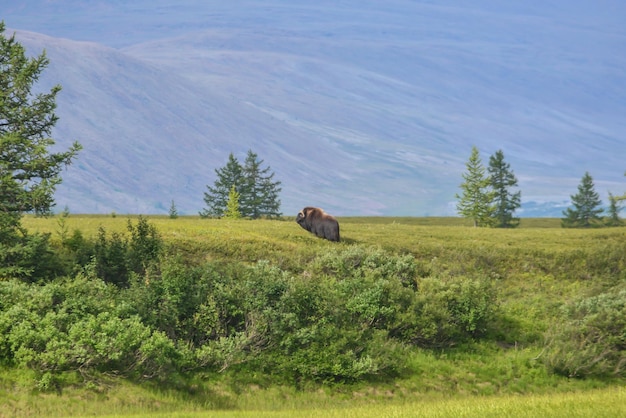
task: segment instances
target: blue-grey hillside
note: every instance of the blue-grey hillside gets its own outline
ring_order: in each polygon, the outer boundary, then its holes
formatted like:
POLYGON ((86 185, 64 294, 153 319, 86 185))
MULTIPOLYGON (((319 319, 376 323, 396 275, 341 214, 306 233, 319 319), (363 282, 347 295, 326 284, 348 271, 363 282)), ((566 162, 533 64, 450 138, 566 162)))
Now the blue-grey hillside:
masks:
POLYGON ((231 151, 241 158, 250 147, 259 154, 283 182, 282 211, 288 215, 311 203, 339 215, 451 215, 472 144, 480 147, 484 162, 500 148, 520 181, 524 216, 560 215, 586 170, 593 175, 597 190, 606 202, 606 192, 623 193, 626 147, 626 40, 626 4, 616 1, 531 1, 518 5, 483 0, 470 3, 459 1, 286 1, 149 1, 123 2, 94 0, 85 2, 50 2, 22 1, 2 17, 33 54, 45 48, 51 63, 42 80, 44 87, 59 82, 63 87, 58 102, 59 125, 54 135, 61 147, 77 139, 85 147, 76 164, 66 172, 56 202, 74 212, 166 213, 172 199, 181 213, 196 213, 203 207, 202 194, 231 151))

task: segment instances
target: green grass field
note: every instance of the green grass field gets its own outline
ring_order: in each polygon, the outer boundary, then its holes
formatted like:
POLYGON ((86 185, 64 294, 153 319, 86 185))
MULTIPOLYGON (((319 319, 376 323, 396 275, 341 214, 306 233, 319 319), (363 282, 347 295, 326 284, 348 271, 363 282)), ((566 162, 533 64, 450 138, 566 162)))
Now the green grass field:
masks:
MULTIPOLYGON (((236 221, 182 217, 175 219, 152 215, 149 219, 166 242, 190 260, 254 263, 262 259, 297 277, 306 277, 312 261, 321 253, 344 250, 354 246, 382 249, 393 254, 411 254, 426 275, 441 277, 486 277, 496 285, 500 315, 498 334, 485 341, 439 350, 414 349, 407 372, 393 381, 332 385, 312 385, 299 389, 238 376, 233 373, 194 376, 178 387, 131 383, 111 376, 103 376, 97 384, 84 385, 68 376, 68 383, 61 392, 39 392, 33 388, 27 372, 11 369, 0 369, 0 416, 162 416, 273 417, 294 416, 323 417, 498 416, 616 417, 626 415, 626 391, 623 379, 604 377, 573 379, 549 373, 542 363, 544 334, 560 316, 560 307, 569 302, 624 286, 626 228, 581 229, 561 229, 559 219, 523 219, 517 229, 472 228, 467 220, 456 218, 340 218, 342 242, 338 244, 318 239, 302 229, 291 219, 280 220, 236 221)), ((129 217, 70 215, 67 219, 24 217, 23 224, 30 232, 50 232, 54 243, 78 229, 87 237, 95 237, 102 226, 107 232, 126 233, 129 217)))

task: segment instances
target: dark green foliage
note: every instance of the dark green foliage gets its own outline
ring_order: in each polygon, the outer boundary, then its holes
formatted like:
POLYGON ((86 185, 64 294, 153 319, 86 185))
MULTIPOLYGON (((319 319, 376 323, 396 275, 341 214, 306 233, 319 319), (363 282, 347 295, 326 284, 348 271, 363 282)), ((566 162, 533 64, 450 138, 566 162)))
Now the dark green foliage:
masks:
POLYGON ((226 166, 215 170, 217 177, 213 187, 207 186, 208 192, 204 192, 204 200, 207 206, 200 214, 201 217, 223 217, 227 213, 228 205, 231 200, 231 194, 233 187, 238 196, 238 210, 242 217, 253 219, 257 219, 261 217, 276 218, 281 216, 279 195, 281 181, 273 181, 274 173, 270 171, 270 167, 260 168, 263 161, 258 159, 258 155, 249 150, 243 167, 231 152, 226 166))
POLYGON ((499 149, 495 154, 490 157, 488 170, 492 188, 495 193, 494 202, 494 212, 491 214, 494 221, 492 226, 501 228, 506 227, 515 227, 519 225, 519 219, 513 216, 516 209, 521 206, 521 191, 511 192, 511 188, 517 187, 517 179, 511 169, 509 164, 504 161, 504 153, 499 149))
POLYGON ((197 345, 207 341, 207 335, 214 336, 212 327, 206 327, 206 323, 199 321, 201 316, 196 316, 199 306, 204 302, 209 289, 210 280, 206 279, 213 276, 209 273, 204 274, 201 269, 186 267, 176 258, 164 258, 160 264, 151 269, 142 277, 138 276, 132 281, 128 290, 121 295, 128 304, 133 307, 133 312, 140 316, 147 325, 162 332, 174 341, 182 339, 197 345))
POLYGON ((341 297, 350 313, 351 322, 387 330, 394 336, 405 342, 425 347, 442 347, 458 344, 484 335, 495 315, 495 290, 488 280, 474 280, 464 277, 442 279, 433 277, 421 278, 417 276, 418 265, 412 256, 392 256, 378 249, 365 249, 355 246, 342 252, 323 255, 316 264, 323 272, 342 279, 337 286, 344 292, 341 297))
POLYGON ((204 200, 207 207, 199 213, 201 217, 222 217, 227 206, 229 192, 234 185, 237 190, 241 187, 243 180, 242 168, 239 162, 231 152, 226 166, 215 170, 216 175, 216 179, 213 187, 207 185, 207 192, 204 193, 204 200))
POLYGON ((127 285, 129 277, 128 267, 126 262, 127 256, 127 244, 123 237, 118 233, 113 233, 108 238, 105 229, 100 227, 97 239, 94 248, 96 274, 106 282, 115 284, 121 286, 127 285))
POLYGON ((66 255, 69 259, 69 262, 72 266, 81 268, 89 264, 95 252, 95 243, 85 239, 81 231, 76 228, 69 237, 65 238, 62 242, 62 246, 66 251, 66 255))
POLYGON ((136 226, 129 219, 127 227, 131 238, 126 238, 122 234, 114 232, 108 236, 103 227, 99 228, 98 236, 94 248, 95 269, 98 276, 106 282, 115 284, 119 286, 128 286, 131 274, 144 275, 150 266, 156 263, 163 249, 162 239, 154 226, 150 224, 145 217, 139 216, 136 226))
POLYGON ((144 216, 139 216, 135 225, 128 219, 127 228, 130 234, 130 238, 128 244, 127 264, 130 271, 140 275, 143 275, 151 264, 156 262, 163 249, 163 242, 155 226, 150 224, 144 216))
POLYGON ((609 193, 609 200, 610 204, 608 210, 607 217, 605 218, 604 225, 612 227, 625 225, 623 221, 620 217, 619 214, 623 207, 620 203, 621 199, 618 198, 609 193))
POLYGON ((175 204, 174 200, 172 200, 171 203, 168 213, 170 219, 177 219, 178 217, 178 211, 175 204))
POLYGON ((462 195, 456 194, 455 197, 460 200, 457 203, 457 210, 460 215, 473 221, 474 226, 490 226, 493 220, 494 207, 492 203, 494 200, 495 194, 491 188, 491 181, 481 160, 478 148, 473 146, 469 160, 466 164, 467 172, 462 175, 464 181, 460 186, 463 191, 462 195))
POLYGON ((23 236, 17 235, 10 240, 4 242, 0 242, 0 278, 10 277, 17 278, 31 282, 36 282, 44 280, 48 280, 64 272, 62 263, 53 251, 49 243, 50 234, 27 234, 23 236))
POLYGON ((280 210, 280 202, 278 194, 282 191, 280 187, 281 181, 272 181, 275 174, 270 171, 270 167, 261 168, 263 161, 258 159, 258 155, 249 150, 246 157, 243 168, 243 182, 240 189, 240 211, 243 217, 248 217, 252 219, 257 219, 263 216, 270 218, 276 218, 281 216, 280 210))
POLYGON ((48 254, 46 236, 27 236, 20 226, 23 213, 48 214, 54 204, 53 195, 57 185, 61 182, 60 173, 63 168, 69 165, 80 149, 80 145, 75 142, 67 152, 52 153, 48 150, 56 144, 50 137, 52 130, 58 119, 54 112, 56 96, 62 87, 56 85, 47 93, 34 94, 32 90, 41 73, 49 63, 45 53, 29 59, 23 46, 16 41, 14 36, 6 37, 4 22, 0 22, 0 276, 30 278, 39 277, 48 274, 50 258, 48 254))
POLYGON ((459 278, 443 280, 429 278, 422 280, 420 290, 413 305, 414 322, 410 323, 411 328, 401 330, 406 338, 410 338, 415 344, 427 347, 442 347, 451 346, 483 336, 487 331, 495 317, 496 305, 496 297, 495 290, 489 281, 483 280, 473 280, 466 278, 459 278))
POLYGON ((544 359, 547 366, 555 373, 571 377, 614 376, 622 378, 626 377, 626 313, 626 290, 615 290, 566 305, 563 309, 565 321, 550 331, 544 359))
POLYGON ((44 375, 66 371, 78 371, 86 378, 94 372, 114 371, 130 377, 165 377, 176 357, 173 343, 157 331, 153 331, 142 323, 137 316, 126 314, 126 307, 115 303, 117 291, 96 278, 80 275, 72 281, 52 283, 39 287, 22 285, 14 281, 0 282, 0 295, 3 302, 0 306, 0 353, 5 364, 30 367, 44 375))
POLYGON ((578 193, 571 196, 573 208, 567 208, 563 213, 565 217, 562 220, 562 226, 571 228, 599 226, 601 223, 600 215, 604 210, 600 207, 601 201, 598 194, 595 190, 593 180, 590 174, 587 171, 584 175, 578 188, 578 193))
POLYGON ((259 311, 252 315, 248 313, 246 322, 254 326, 251 333, 248 327, 245 335, 254 336, 249 342, 252 350, 258 352, 256 358, 250 359, 250 364, 268 373, 274 373, 299 386, 303 381, 334 382, 338 381, 349 382, 369 377, 395 375, 401 371, 407 354, 405 346, 399 342, 388 339, 386 331, 375 327, 371 322, 354 322, 354 318, 359 315, 358 308, 352 310, 346 303, 346 298, 355 289, 348 289, 322 277, 290 278, 279 270, 262 265, 260 270, 250 277, 254 288, 263 287, 269 274, 272 278, 268 292, 255 292, 259 311))

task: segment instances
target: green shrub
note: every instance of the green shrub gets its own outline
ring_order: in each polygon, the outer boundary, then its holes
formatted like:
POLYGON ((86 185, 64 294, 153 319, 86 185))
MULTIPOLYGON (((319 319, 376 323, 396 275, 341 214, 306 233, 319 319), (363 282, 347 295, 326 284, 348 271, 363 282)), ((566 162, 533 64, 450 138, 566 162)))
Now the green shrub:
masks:
POLYGON ((130 234, 130 238, 128 242, 128 253, 126 262, 130 271, 142 275, 152 263, 156 262, 161 254, 163 249, 163 241, 155 226, 149 223, 145 217, 139 216, 135 226, 129 219, 127 224, 127 228, 130 234))
POLYGON ((466 341, 482 337, 487 331, 495 319, 496 305, 496 294, 493 286, 489 280, 479 280, 462 277, 456 277, 447 279, 427 278, 421 280, 410 309, 403 316, 403 322, 399 323, 396 329, 392 330, 392 334, 421 347, 442 347, 453 346, 466 341))
POLYGON ((59 259, 55 254, 50 245, 50 233, 38 234, 26 234, 22 236, 15 235, 12 239, 0 241, 0 280, 7 278, 19 278, 31 282, 36 282, 50 280, 55 277, 64 273, 63 266, 59 259))
POLYGON ((174 341, 181 339, 196 343, 204 340, 207 333, 211 333, 202 322, 198 324, 196 316, 201 305, 206 299, 209 292, 209 286, 211 275, 210 271, 191 266, 186 266, 178 256, 164 256, 158 265, 154 265, 143 276, 135 275, 131 281, 128 289, 121 293, 121 297, 128 306, 132 306, 132 312, 140 316, 144 323, 162 332, 174 341))
POLYGON ((163 242, 156 228, 148 222, 146 218, 139 216, 136 226, 128 219, 127 228, 130 234, 130 238, 126 238, 122 234, 115 232, 111 233, 109 237, 103 227, 99 228, 94 250, 94 256, 96 263, 97 275, 107 282, 122 287, 128 287, 131 274, 144 275, 150 267, 156 265, 163 250, 163 242))
POLYGON ((127 243, 120 234, 115 232, 108 239, 105 229, 100 226, 94 249, 94 255, 97 275, 106 282, 115 284, 119 286, 127 286, 129 278, 129 273, 126 261, 127 255, 127 243))
POLYGON ((175 369, 177 356, 173 342, 160 333, 143 324, 137 315, 124 315, 128 308, 115 303, 117 291, 100 280, 81 276, 71 281, 55 282, 39 287, 20 285, 14 281, 0 283, 0 293, 8 302, 0 307, 0 353, 7 364, 31 368, 49 377, 52 372, 77 371, 86 376, 94 371, 114 373, 131 377, 160 377, 175 369))
POLYGON ((258 356, 250 361, 250 366, 281 377, 286 381, 299 385, 306 381, 327 382, 353 382, 361 379, 396 375, 402 371, 406 363, 407 351, 405 346, 388 338, 386 330, 376 329, 375 324, 367 321, 352 321, 358 308, 350 309, 347 304, 344 289, 335 282, 318 277, 288 278, 285 287, 281 289, 282 295, 255 316, 252 322, 256 336, 254 348, 262 348, 258 356))
POLYGON ((617 290, 581 300, 563 307, 563 313, 565 321, 549 331, 546 336, 547 344, 545 348, 544 361, 548 368, 555 373, 570 377, 611 376, 626 377, 626 319, 626 290, 617 290))
POLYGON ((366 275, 378 277, 385 279, 393 279, 398 280, 406 286, 413 288, 418 287, 416 282, 418 270, 418 265, 412 255, 396 255, 388 253, 381 249, 373 247, 369 248, 355 245, 349 247, 342 251, 330 250, 318 256, 313 265, 316 271, 341 279, 356 278, 366 275))

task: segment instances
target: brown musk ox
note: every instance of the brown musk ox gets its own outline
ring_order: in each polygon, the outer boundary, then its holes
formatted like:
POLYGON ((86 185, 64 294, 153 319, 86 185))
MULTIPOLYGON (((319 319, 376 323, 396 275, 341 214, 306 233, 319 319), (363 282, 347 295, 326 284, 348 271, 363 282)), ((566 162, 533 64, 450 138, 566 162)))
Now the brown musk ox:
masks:
POLYGON ((324 212, 321 208, 313 207, 304 207, 298 214, 295 221, 303 228, 319 237, 332 241, 339 242, 340 240, 339 223, 334 217, 324 212))

